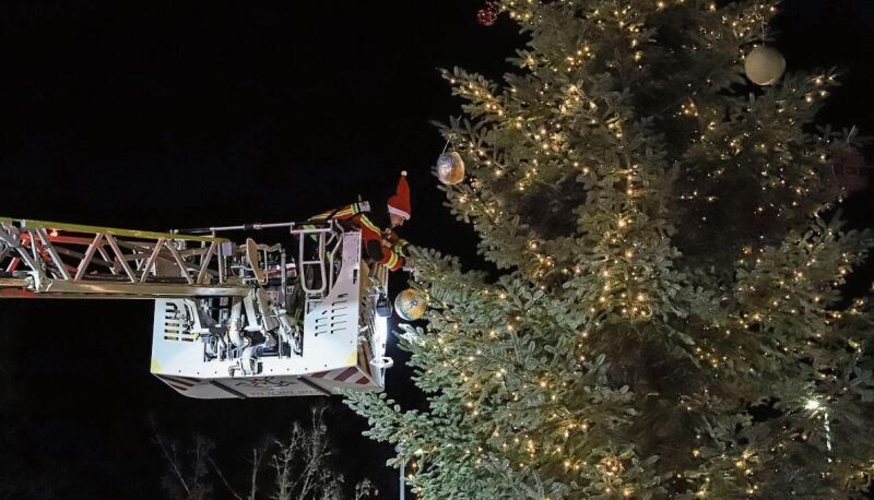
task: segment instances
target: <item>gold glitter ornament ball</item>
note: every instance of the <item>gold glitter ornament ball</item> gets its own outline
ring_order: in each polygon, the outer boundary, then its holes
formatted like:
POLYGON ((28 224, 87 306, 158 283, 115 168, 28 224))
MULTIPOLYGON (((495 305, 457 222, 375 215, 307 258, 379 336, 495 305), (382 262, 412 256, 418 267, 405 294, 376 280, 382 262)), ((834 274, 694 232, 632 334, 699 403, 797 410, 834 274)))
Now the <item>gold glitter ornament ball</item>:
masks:
POLYGON ((754 83, 761 86, 768 86, 773 84, 780 80, 786 69, 786 61, 783 55, 777 50, 771 47, 763 46, 759 46, 752 50, 745 58, 744 65, 746 76, 754 83))
POLYGON ((409 321, 415 321, 419 319, 424 315, 427 306, 427 302, 423 294, 417 289, 409 288, 402 291, 395 299, 395 309, 400 317, 404 320, 409 321))
POLYGON ((450 152, 439 156, 436 166, 436 171, 438 179, 445 185, 454 185, 463 181, 465 176, 465 165, 460 155, 456 152, 450 152))

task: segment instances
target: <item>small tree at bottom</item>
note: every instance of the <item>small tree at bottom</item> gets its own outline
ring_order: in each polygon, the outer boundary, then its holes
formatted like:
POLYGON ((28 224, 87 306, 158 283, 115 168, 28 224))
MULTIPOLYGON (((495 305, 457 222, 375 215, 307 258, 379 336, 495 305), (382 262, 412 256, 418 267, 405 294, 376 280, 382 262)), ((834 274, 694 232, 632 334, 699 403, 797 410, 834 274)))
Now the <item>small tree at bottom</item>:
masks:
MULTIPOLYGON (((293 422, 288 439, 269 439, 265 444, 252 449, 248 467, 249 475, 246 488, 241 490, 232 486, 232 479, 225 474, 224 469, 214 460, 215 442, 199 436, 195 436, 193 446, 183 452, 176 443, 159 434, 153 418, 152 422, 154 441, 159 448, 167 466, 162 482, 162 488, 175 500, 201 500, 212 498, 218 489, 238 500, 256 500, 261 498, 277 500, 342 500, 348 496, 344 493, 345 480, 343 475, 334 470, 330 461, 332 453, 327 426, 324 422, 324 407, 317 407, 312 410, 312 420, 307 427, 297 421, 293 422)), ((378 495, 378 491, 368 478, 356 484, 352 498, 358 500, 378 495)))

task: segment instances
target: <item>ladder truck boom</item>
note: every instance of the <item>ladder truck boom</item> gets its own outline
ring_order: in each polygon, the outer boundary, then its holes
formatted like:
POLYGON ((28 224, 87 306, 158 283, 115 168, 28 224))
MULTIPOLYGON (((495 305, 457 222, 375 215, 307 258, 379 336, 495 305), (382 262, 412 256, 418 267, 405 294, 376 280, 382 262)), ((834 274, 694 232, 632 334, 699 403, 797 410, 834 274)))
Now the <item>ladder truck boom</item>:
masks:
POLYGON ((155 301, 151 373, 185 396, 200 398, 235 398, 330 394, 337 388, 366 391, 384 389, 385 370, 394 364, 385 355, 387 336, 387 269, 361 261, 361 235, 332 223, 302 226, 295 223, 257 224, 165 232, 142 231, 0 217, 0 298, 89 298, 146 299, 155 301), (296 243, 290 256, 282 244, 262 245, 248 237, 242 245, 217 234, 285 228, 296 243))

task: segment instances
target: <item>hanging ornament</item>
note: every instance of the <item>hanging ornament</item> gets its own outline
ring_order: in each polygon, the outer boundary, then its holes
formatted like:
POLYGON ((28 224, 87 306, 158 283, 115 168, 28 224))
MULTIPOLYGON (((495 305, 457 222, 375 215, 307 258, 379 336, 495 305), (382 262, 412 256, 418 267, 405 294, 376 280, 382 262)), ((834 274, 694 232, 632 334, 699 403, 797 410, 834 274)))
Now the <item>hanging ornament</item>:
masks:
POLYGON ((454 185, 463 181, 465 176, 465 165, 460 155, 456 152, 441 154, 437 161, 436 170, 438 179, 445 185, 454 185))
POLYGON ((425 313, 427 302, 423 294, 417 289, 409 288, 402 291, 395 299, 395 309, 400 317, 404 320, 409 321, 415 321, 421 318, 425 313))
POLYGON ((751 51, 745 58, 744 65, 746 76, 754 83, 761 86, 767 86, 776 83, 783 75, 786 69, 786 61, 782 54, 776 49, 766 46, 758 46, 751 51))
POLYGON ((832 169, 838 183, 846 192, 850 194, 862 191, 867 188, 869 181, 869 167, 863 155, 857 150, 853 148, 842 148, 835 151, 832 155, 832 169))
POLYGON ((492 25, 496 22, 498 15, 498 8, 496 2, 492 1, 489 1, 484 8, 478 10, 477 14, 477 18, 480 24, 487 27, 492 25))

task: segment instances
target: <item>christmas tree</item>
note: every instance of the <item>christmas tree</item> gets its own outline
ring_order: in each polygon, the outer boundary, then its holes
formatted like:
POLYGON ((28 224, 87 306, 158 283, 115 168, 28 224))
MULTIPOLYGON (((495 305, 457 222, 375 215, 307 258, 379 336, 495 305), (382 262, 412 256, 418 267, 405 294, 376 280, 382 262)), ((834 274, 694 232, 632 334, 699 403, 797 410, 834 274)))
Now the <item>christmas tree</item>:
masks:
POLYGON ((498 272, 463 271, 457 260, 429 250, 415 254, 415 286, 429 302, 427 329, 404 326, 402 346, 410 351, 416 384, 427 396, 427 410, 404 410, 383 395, 348 395, 350 406, 371 421, 371 437, 398 445, 395 463, 416 462, 410 485, 424 499, 735 498, 850 498, 866 490, 874 470, 874 402, 872 310, 866 297, 853 297, 843 284, 874 243, 870 233, 843 229, 837 208, 843 191, 834 167, 841 157, 856 155, 852 134, 814 126, 816 115, 837 79, 833 73, 782 75, 782 57, 767 45, 765 26, 776 13, 775 1, 736 2, 725 5, 696 0, 500 0, 491 6, 517 23, 529 39, 501 84, 461 70, 443 72, 455 94, 464 98, 463 117, 451 119, 440 131, 468 168, 466 180, 446 188, 451 211, 478 231, 481 254, 498 272))

